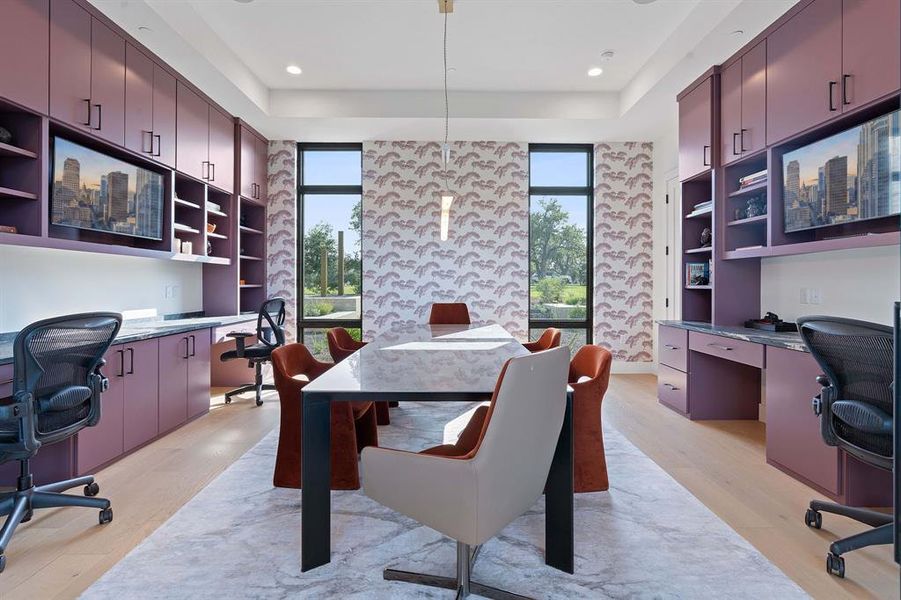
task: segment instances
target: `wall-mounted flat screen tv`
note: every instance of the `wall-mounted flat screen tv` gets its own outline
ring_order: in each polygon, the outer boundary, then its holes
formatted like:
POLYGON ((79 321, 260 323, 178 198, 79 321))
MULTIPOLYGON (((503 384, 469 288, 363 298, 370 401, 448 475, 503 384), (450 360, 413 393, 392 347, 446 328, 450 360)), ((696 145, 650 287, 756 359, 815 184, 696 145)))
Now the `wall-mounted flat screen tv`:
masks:
POLYGON ((161 240, 164 199, 164 179, 161 174, 109 156, 56 136, 53 141, 51 224, 110 234, 155 240, 161 240))
POLYGON ((895 111, 825 139, 783 155, 783 177, 784 227, 786 233, 886 217, 899 214, 901 207, 901 136, 899 129, 900 111, 895 111))

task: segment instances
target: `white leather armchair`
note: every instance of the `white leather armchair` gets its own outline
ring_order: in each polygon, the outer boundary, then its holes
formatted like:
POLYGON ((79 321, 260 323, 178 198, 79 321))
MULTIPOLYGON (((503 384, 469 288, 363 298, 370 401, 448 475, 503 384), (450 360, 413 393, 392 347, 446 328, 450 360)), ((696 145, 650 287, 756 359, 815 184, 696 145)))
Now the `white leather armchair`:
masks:
POLYGON ((457 590, 457 598, 465 598, 471 591, 487 597, 515 598, 520 596, 470 581, 470 568, 479 546, 494 536, 533 505, 543 492, 564 418, 569 357, 567 348, 557 348, 508 361, 498 380, 480 441, 474 450, 464 457, 442 457, 367 446, 362 453, 364 491, 369 497, 438 531, 457 541, 457 579, 385 569, 385 579, 400 580, 457 590))

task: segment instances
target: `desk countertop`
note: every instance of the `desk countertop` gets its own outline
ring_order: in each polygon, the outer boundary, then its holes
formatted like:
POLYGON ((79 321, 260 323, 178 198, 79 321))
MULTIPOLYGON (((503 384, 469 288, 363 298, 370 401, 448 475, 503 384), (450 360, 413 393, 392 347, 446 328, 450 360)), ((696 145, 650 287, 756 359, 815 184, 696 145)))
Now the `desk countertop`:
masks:
MULTIPOLYGON (((114 344, 129 343, 192 331, 233 325, 256 320, 257 314, 246 314, 244 315, 209 317, 138 319, 125 321, 116 338, 114 344)), ((0 365, 7 364, 13 362, 13 343, 18 332, 0 333, 0 365)))
POLYGON ((717 326, 706 322, 684 321, 673 321, 661 320, 657 322, 661 325, 727 337, 734 339, 792 350, 807 352, 807 349, 797 332, 773 332, 743 327, 723 326, 717 326))

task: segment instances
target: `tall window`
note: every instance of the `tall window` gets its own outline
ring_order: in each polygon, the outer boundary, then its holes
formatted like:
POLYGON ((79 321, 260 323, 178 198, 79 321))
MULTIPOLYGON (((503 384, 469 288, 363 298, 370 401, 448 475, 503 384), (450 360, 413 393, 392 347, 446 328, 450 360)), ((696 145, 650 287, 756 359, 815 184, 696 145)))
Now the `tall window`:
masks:
POLYGON ((530 339, 536 339, 547 326, 563 330, 563 342, 574 350, 592 340, 592 254, 593 208, 593 149, 591 145, 559 145, 531 144, 530 149, 530 311, 529 319, 530 339))
POLYGON ((298 329, 302 340, 318 359, 329 359, 325 333, 330 327, 346 327, 355 339, 361 339, 361 297, 362 276, 361 253, 362 217, 361 209, 362 187, 362 148, 360 144, 299 144, 300 173, 298 195, 299 201, 298 296, 300 303, 298 329))

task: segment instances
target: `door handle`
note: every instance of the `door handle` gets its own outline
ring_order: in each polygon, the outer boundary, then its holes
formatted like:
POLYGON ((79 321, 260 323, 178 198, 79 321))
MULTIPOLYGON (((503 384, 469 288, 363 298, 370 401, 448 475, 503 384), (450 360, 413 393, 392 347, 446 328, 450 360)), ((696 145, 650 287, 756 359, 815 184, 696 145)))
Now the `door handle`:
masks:
POLYGON ((665 344, 664 347, 670 350, 677 350, 680 349, 676 346, 669 344, 665 344))
POLYGON ((744 128, 742 128, 740 132, 740 148, 742 152, 748 151, 746 150, 744 140, 745 142, 745 134, 748 130, 744 128))
POLYGON ((852 76, 849 74, 843 74, 842 79, 842 105, 848 105, 852 103, 848 99, 848 82, 852 76))
POLYGON ((147 153, 153 155, 154 140, 153 131, 142 130, 142 152, 147 153), (150 141, 150 150, 145 150, 144 147, 145 133, 149 137, 150 141))
MULTIPOLYGON (((157 157, 161 156, 161 135, 157 134, 156 133, 153 137, 155 138, 156 142, 156 150, 154 154, 153 152, 153 156, 157 156, 157 157)), ((153 144, 151 144, 152 149, 153 148, 153 144)))
POLYGON ((119 364, 119 370, 117 374, 118 377, 124 377, 125 374, 124 369, 124 349, 119 349, 121 350, 117 350, 120 359, 119 364))
POLYGON ((181 358, 187 359, 190 357, 189 348, 189 342, 188 337, 184 337, 183 339, 185 343, 185 353, 183 357, 181 358))
POLYGON ((723 345, 712 343, 708 343, 707 346, 717 348, 726 351, 732 351, 733 349, 734 348, 723 345))
POLYGON ((202 169, 201 171, 202 179, 207 180, 208 180, 209 174, 209 162, 207 161, 203 161, 202 164, 202 169), (206 169, 206 171, 203 170, 206 169))
POLYGON ((257 197, 257 193, 256 189, 257 185, 256 183, 252 183, 251 186, 252 194, 251 194, 254 199, 258 198, 257 197))
POLYGON ((834 93, 834 89, 838 83, 835 81, 829 81, 828 88, 828 93, 829 111, 832 112, 839 110, 835 106, 833 101, 834 93))
POLYGON ((189 336, 191 343, 190 356, 192 357, 196 355, 196 341, 195 334, 194 336, 193 334, 189 336))
POLYGON ((87 121, 81 123, 84 125, 91 128, 92 120, 92 106, 90 98, 86 98, 81 101, 86 102, 87 112, 87 121))
POLYGON ((98 120, 98 124, 94 129, 100 131, 98 130, 102 130, 102 104, 98 104, 93 105, 97 108, 98 120))
POLYGON ((662 385, 667 388, 671 390, 671 391, 675 391, 679 389, 679 388, 669 383, 665 383, 662 385))
POLYGON ((711 166, 710 162, 708 160, 708 154, 710 147, 709 145, 704 145, 703 148, 702 157, 703 165, 706 166, 711 166))
POLYGON ((740 152, 737 148, 737 138, 738 138, 740 134, 738 132, 734 132, 736 133, 733 133, 732 143, 732 147, 733 155, 738 155, 741 153, 740 152))
POLYGON ((134 374, 134 348, 128 348, 129 356, 129 370, 125 374, 128 375, 134 374))
POLYGON ((210 176, 209 180, 211 181, 215 181, 215 163, 209 163, 210 169, 210 176))

